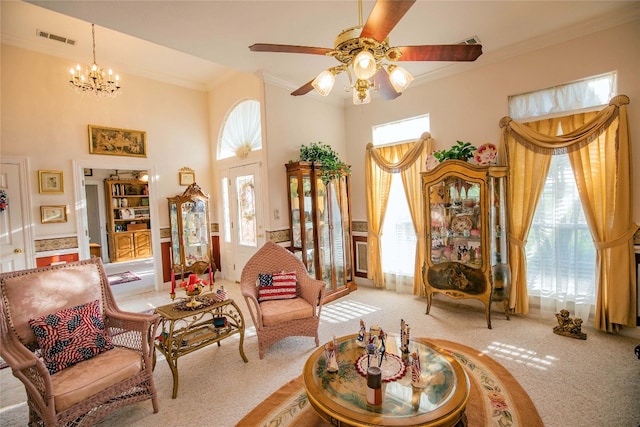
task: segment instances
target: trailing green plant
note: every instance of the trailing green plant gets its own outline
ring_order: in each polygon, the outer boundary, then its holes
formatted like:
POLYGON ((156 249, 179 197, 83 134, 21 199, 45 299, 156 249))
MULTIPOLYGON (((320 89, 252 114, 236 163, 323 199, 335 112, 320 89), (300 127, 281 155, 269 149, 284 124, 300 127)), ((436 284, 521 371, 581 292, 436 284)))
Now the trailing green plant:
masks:
POLYGON ((350 167, 339 158, 338 154, 330 145, 319 142, 314 142, 307 146, 303 144, 300 148, 300 160, 309 162, 320 163, 321 177, 325 183, 333 179, 339 178, 345 173, 350 174, 350 167))
POLYGON ((456 145, 447 150, 442 150, 434 152, 433 155, 439 162, 446 160, 459 160, 466 161, 472 157, 473 157, 473 153, 477 148, 469 142, 463 142, 458 140, 456 145))

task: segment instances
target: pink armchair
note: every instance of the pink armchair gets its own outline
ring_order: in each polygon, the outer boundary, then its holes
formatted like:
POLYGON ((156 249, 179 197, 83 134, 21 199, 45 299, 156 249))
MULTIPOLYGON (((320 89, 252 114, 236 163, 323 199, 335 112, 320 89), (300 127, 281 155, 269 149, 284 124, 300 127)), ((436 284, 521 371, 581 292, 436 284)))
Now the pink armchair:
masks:
MULTIPOLYGON (((154 413, 159 412, 152 370, 153 338, 157 331, 159 316, 124 312, 117 307, 100 259, 93 259, 60 265, 0 274, 0 355, 11 368, 13 373, 25 386, 29 411, 29 425, 61 426, 92 425, 112 411, 135 402, 151 399, 154 413), (68 330, 81 331, 72 340, 62 341, 70 353, 82 355, 85 359, 66 367, 52 367, 51 361, 43 360, 44 351, 38 345, 44 334, 35 335, 30 323, 43 316, 44 328, 59 324, 45 319, 64 319, 60 313, 77 313, 82 313, 60 322, 68 330), (109 336, 113 347, 102 345, 102 351, 93 357, 86 356, 85 330, 96 329, 101 337, 109 336), (83 341, 80 351, 69 343, 83 341), (87 314, 83 309, 90 306, 94 310, 87 314), (73 329, 80 322, 82 329, 73 329)), ((47 355, 60 354, 48 350, 47 355)))
POLYGON ((256 330, 259 346, 259 358, 263 358, 265 350, 274 343, 286 337, 293 336, 309 336, 315 338, 316 348, 319 344, 318 331, 320 315, 325 291, 325 283, 311 277, 302 262, 286 249, 275 243, 269 241, 249 259, 243 269, 241 277, 241 292, 244 297, 256 330), (296 272, 297 282, 296 297, 291 299, 269 300, 260 302, 257 281, 260 273, 268 274, 282 272, 296 272))

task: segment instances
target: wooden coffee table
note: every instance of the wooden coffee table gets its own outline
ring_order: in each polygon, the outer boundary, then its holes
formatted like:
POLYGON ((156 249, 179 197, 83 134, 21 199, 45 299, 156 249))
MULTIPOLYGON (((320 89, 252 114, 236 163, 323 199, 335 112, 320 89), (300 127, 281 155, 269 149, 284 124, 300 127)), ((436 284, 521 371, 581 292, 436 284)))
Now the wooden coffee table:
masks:
MULTIPOLYGON (((306 362, 303 373, 304 385, 310 402, 319 415, 332 424, 338 426, 370 426, 374 425, 395 426, 467 426, 465 410, 469 394, 469 380, 462 366, 451 356, 424 338, 411 339, 409 351, 419 351, 422 369, 422 386, 418 388, 412 386, 410 369, 398 380, 383 383, 383 403, 379 405, 369 405, 366 400, 366 378, 359 373, 355 363, 365 350, 356 344, 356 334, 338 338, 339 356, 339 372, 329 374, 325 369, 326 364, 322 345, 313 353, 306 362)), ((390 336, 387 340, 387 352, 399 355, 399 338, 390 336)))

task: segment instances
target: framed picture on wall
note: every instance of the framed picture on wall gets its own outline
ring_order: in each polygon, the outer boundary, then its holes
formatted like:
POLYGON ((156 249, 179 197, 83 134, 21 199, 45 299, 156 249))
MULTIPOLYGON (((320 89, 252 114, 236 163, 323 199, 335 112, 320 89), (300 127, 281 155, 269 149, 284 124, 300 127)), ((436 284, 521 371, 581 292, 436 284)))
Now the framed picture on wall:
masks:
POLYGON ((38 170, 39 188, 39 192, 45 194, 60 194, 64 192, 63 177, 63 171, 47 170, 38 170))
POLYGON ((125 156, 140 157, 147 157, 146 136, 146 132, 142 131, 88 125, 89 137, 89 150, 90 154, 99 154, 125 156))
POLYGON ((192 169, 188 168, 182 168, 179 172, 179 184, 182 186, 188 186, 194 183, 195 183, 195 173, 192 169))
POLYGON ((62 223, 67 222, 67 213, 66 215, 67 205, 59 205, 57 206, 41 206, 41 223, 62 223))

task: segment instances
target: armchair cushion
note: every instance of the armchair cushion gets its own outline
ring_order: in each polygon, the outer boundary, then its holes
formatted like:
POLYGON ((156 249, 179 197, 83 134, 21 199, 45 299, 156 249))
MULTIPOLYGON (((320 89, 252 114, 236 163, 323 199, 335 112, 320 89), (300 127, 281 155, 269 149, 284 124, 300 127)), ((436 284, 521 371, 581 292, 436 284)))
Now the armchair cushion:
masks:
POLYGON ((260 307, 262 314, 262 319, 264 326, 275 325, 282 322, 298 319, 312 318, 314 315, 314 307, 302 298, 293 298, 295 299, 260 302, 260 307))
POLYGON ((297 277, 295 271, 292 272, 267 274, 262 273, 258 274, 258 299, 260 302, 272 300, 292 299, 297 297, 296 286, 297 277))
POLYGON ((41 349, 41 353, 47 368, 52 375, 81 361, 89 359, 103 352, 113 348, 111 338, 107 332, 101 314, 99 300, 95 300, 88 303, 60 310, 54 313, 29 320, 29 324, 41 349))

